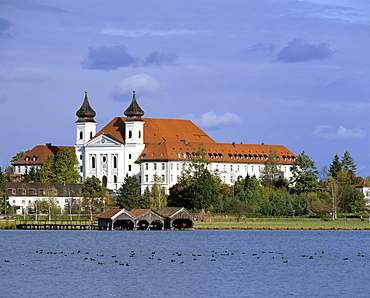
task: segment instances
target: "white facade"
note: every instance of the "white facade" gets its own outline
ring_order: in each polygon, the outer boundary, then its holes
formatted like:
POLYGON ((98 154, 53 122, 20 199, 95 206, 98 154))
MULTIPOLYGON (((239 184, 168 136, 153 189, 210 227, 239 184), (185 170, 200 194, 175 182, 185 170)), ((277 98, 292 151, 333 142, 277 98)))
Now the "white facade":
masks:
POLYGON ((101 135, 87 142, 84 146, 76 146, 76 154, 79 160, 80 172, 84 181, 88 177, 95 177, 101 180, 105 184, 108 189, 117 190, 124 181, 126 174, 130 176, 134 175, 138 176, 140 173, 140 165, 135 163, 136 160, 144 148, 144 144, 123 144, 112 138, 108 135, 101 135))
MULTIPOLYGON (((159 177, 167 191, 171 187, 177 183, 182 175, 183 171, 191 166, 189 161, 156 161, 154 162, 145 162, 141 163, 141 189, 143 193, 146 187, 150 188, 155 182, 155 176, 159 177)), ((207 165, 207 169, 213 174, 219 176, 222 182, 229 185, 233 185, 238 179, 247 177, 247 175, 254 176, 258 179, 264 167, 264 163, 253 164, 239 163, 232 163, 212 162, 207 165)), ((289 179, 292 175, 290 165, 281 165, 280 170, 284 172, 285 179, 289 179)))
POLYGON ((51 203, 60 208, 64 212, 69 212, 66 208, 82 201, 83 197, 80 194, 81 184, 46 183, 33 183, 11 182, 7 182, 6 185, 9 204, 13 207, 17 214, 28 214, 30 209, 35 209, 37 201, 38 202, 44 201, 50 204, 51 203))

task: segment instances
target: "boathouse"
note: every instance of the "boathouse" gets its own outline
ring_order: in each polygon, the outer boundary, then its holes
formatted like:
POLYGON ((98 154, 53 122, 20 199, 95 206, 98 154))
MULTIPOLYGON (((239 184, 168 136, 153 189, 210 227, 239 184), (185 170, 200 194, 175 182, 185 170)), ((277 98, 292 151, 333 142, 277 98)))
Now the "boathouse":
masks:
POLYGON ((164 207, 156 211, 160 214, 164 217, 165 217, 164 224, 164 228, 167 229, 184 229, 193 228, 194 224, 195 216, 185 209, 186 208, 180 207, 164 207))
POLYGON ((158 213, 151 209, 134 209, 129 212, 136 218, 135 223, 137 229, 140 230, 162 230, 164 226, 164 217, 158 213))
POLYGON ((112 230, 117 229, 128 230, 132 230, 136 228, 136 219, 134 215, 133 215, 125 209, 117 208, 106 209, 108 210, 97 216, 98 220, 98 225, 99 229, 103 229, 112 230))

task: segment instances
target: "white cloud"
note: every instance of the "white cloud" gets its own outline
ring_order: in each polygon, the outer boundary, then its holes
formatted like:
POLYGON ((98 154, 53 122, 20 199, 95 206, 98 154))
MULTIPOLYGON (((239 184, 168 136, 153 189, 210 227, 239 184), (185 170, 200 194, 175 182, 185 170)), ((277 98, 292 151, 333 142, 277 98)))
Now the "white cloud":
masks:
POLYGON ((166 36, 181 35, 185 35, 201 33, 208 32, 204 30, 196 30, 178 29, 166 30, 162 31, 150 30, 142 29, 134 30, 130 30, 114 28, 108 28, 103 30, 103 33, 109 35, 119 36, 130 37, 139 37, 146 36, 144 37, 153 36, 166 36))
POLYGON ((140 73, 127 78, 120 81, 116 89, 112 95, 119 101, 127 101, 126 95, 131 94, 134 89, 141 95, 156 94, 159 90, 159 83, 150 76, 144 73, 140 73))
POLYGON ((203 114, 198 118, 194 117, 194 115, 189 117, 193 121, 203 129, 218 130, 223 128, 226 127, 234 126, 241 123, 241 118, 237 115, 233 113, 229 112, 227 112, 221 115, 217 115, 215 112, 211 111, 203 114))
POLYGON ((30 70, 10 69, 9 69, 0 74, 0 79, 2 79, 8 81, 30 82, 39 82, 44 81, 47 79, 41 75, 40 74, 30 70))
POLYGON ((350 139, 354 139, 365 138, 366 136, 366 132, 359 128, 347 128, 343 126, 339 126, 338 129, 336 129, 330 126, 319 126, 315 128, 314 134, 318 137, 323 138, 329 140, 350 139))

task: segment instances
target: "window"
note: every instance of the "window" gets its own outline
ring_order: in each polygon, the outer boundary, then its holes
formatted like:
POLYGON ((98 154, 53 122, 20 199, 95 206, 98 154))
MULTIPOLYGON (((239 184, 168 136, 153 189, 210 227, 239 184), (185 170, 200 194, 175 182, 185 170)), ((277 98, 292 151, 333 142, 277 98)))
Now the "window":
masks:
POLYGON ((128 165, 128 171, 131 171, 132 169, 131 165, 128 165))
POLYGON ((153 169, 156 170, 157 170, 157 164, 155 162, 153 165, 153 169))
POLYGON ((113 182, 116 183, 117 183, 117 175, 114 175, 113 178, 113 182))
POLYGON ((8 193, 12 195, 16 195, 16 189, 12 188, 9 188, 8 191, 8 193))
POLYGON ((96 163, 95 156, 92 156, 91 159, 91 168, 94 169, 96 168, 96 163))
POLYGON ((148 170, 148 163, 145 163, 145 170, 148 170))
POLYGON ((165 175, 161 175, 162 182, 166 181, 165 180, 165 175))
POLYGON ((138 132, 138 137, 141 138, 141 131, 138 132))
POLYGON ((179 164, 176 164, 176 169, 179 170, 179 164))
POLYGON ((117 156, 113 156, 113 168, 116 169, 117 169, 117 156))
POLYGON ((148 182, 148 175, 145 175, 145 182, 148 182))
POLYGON ((93 132, 91 130, 90 135, 90 140, 93 136, 93 132))
POLYGON ((130 154, 128 156, 130 160, 132 157, 132 155, 130 154))
POLYGON ((80 160, 84 159, 83 158, 82 154, 81 156, 80 154, 80 160))
POLYGON ((83 139, 83 131, 80 131, 79 138, 82 139, 83 139))
POLYGON ((170 176, 171 182, 173 182, 173 175, 170 176))
POLYGON ((162 170, 165 170, 165 163, 162 163, 162 170))
POLYGON ((127 137, 132 138, 132 130, 129 130, 129 136, 127 137))
POLYGON ((102 160, 103 163, 106 163, 107 162, 107 158, 106 155, 103 155, 101 160, 102 160))
POLYGON ((173 164, 171 162, 170 167, 170 169, 173 170, 173 164))

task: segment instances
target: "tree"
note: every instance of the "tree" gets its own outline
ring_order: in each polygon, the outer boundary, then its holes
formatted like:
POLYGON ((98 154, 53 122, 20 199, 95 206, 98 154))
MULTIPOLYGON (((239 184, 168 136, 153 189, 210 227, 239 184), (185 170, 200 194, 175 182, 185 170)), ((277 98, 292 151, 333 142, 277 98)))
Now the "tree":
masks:
POLYGON ((346 151, 341 159, 341 168, 346 169, 348 173, 350 176, 352 183, 353 183, 356 176, 356 174, 355 174, 357 166, 355 164, 353 159, 348 151, 346 151))
POLYGON ((119 206, 128 210, 144 208, 148 208, 148 203, 145 203, 141 195, 140 183, 136 176, 129 176, 127 173, 122 185, 118 191, 117 199, 116 201, 119 206))
POLYGON ((6 179, 4 174, 2 170, 2 168, 0 168, 0 213, 2 213, 6 214, 10 208, 10 203, 9 205, 8 197, 6 191, 6 179))
POLYGON ((292 186, 290 187, 291 192, 298 194, 310 192, 316 190, 318 186, 317 178, 318 172, 312 159, 303 151, 300 155, 299 154, 293 163, 291 168, 292 176, 290 180, 292 186))
POLYGON ((167 205, 167 196, 165 192, 165 189, 162 185, 163 181, 159 176, 155 175, 154 176, 153 182, 149 195, 150 208, 154 210, 158 210, 163 207, 167 205))
POLYGON ((25 173, 23 177, 23 181, 26 182, 32 182, 36 183, 40 182, 40 173, 38 169, 36 167, 32 166, 30 169, 30 171, 25 173))
POLYGON ((76 168, 78 161, 75 153, 67 148, 61 148, 55 156, 50 156, 45 162, 42 166, 40 170, 40 178, 41 182, 72 183, 76 183, 79 181, 80 177, 76 168))
POLYGON ((198 176, 194 177, 193 176, 192 193, 193 193, 191 202, 192 208, 190 209, 195 210, 208 209, 212 206, 214 207, 218 207, 220 192, 220 181, 219 177, 213 175, 205 168, 198 176))
POLYGON ((333 161, 331 165, 329 167, 329 173, 332 177, 332 178, 336 179, 339 172, 342 167, 342 165, 339 159, 339 156, 336 154, 333 159, 333 161))
POLYGON ((328 167, 326 166, 322 166, 318 174, 319 180, 321 182, 326 182, 328 178, 328 167))
POLYGON ((352 183, 352 173, 345 169, 341 169, 341 171, 339 172, 337 180, 342 194, 339 201, 339 206, 343 212, 357 212, 362 211, 366 203, 363 194, 355 188, 355 187, 352 183))
MULTIPOLYGON (((5 170, 5 174, 6 174, 7 181, 12 182, 13 179, 12 179, 11 175, 15 173, 15 167, 11 165, 12 166, 8 166, 5 170)), ((16 154, 11 158, 10 163, 11 164, 15 162, 31 150, 27 150, 25 151, 21 151, 16 154)))
POLYGON ((196 152, 192 152, 191 164, 189 170, 184 175, 182 180, 170 188, 170 193, 168 199, 169 205, 185 207, 190 210, 197 211, 203 209, 207 210, 212 207, 219 210, 220 206, 220 178, 211 174, 207 168, 208 160, 207 162, 204 144, 200 144, 196 152))
POLYGON ((90 211, 90 220, 92 220, 92 217, 93 209, 101 207, 102 203, 107 195, 108 193, 107 189, 102 185, 100 180, 98 178, 94 177, 88 177, 84 183, 83 184, 81 189, 81 193, 90 211))
POLYGON ((270 153, 268 159, 268 160, 265 164, 265 166, 261 173, 259 180, 260 180, 262 185, 266 186, 270 186, 276 188, 284 188, 288 183, 284 177, 284 173, 280 169, 279 162, 279 158, 277 149, 273 148, 270 148, 270 153))
POLYGON ((340 201, 343 195, 343 189, 344 188, 340 187, 339 183, 336 179, 331 176, 329 176, 328 183, 328 188, 329 198, 331 202, 332 208, 332 220, 334 221, 337 217, 338 208, 340 203, 340 201))

